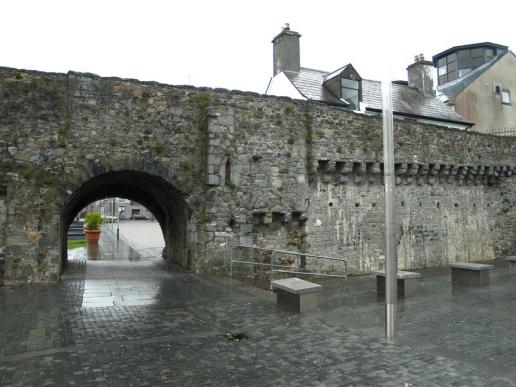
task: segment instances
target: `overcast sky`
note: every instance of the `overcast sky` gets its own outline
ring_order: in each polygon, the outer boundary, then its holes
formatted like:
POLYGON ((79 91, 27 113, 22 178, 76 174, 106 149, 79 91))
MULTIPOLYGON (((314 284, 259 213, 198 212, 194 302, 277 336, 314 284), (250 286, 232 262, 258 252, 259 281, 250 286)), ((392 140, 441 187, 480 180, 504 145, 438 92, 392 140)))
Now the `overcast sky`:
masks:
POLYGON ((423 53, 428 60, 437 53, 455 45, 489 41, 510 46, 513 51, 516 46, 515 7, 513 1, 495 0, 480 2, 451 0, 413 1, 328 1, 324 0, 298 1, 230 1, 226 0, 204 1, 143 1, 5 0, 0 3, 0 66, 56 72, 79 71, 101 75, 152 80, 170 84, 187 84, 264 92, 272 73, 272 39, 286 22, 290 23, 291 29, 301 33, 301 66, 330 71, 351 62, 363 78, 382 80, 387 76, 393 79, 406 79, 406 68, 413 60, 415 54, 423 53))

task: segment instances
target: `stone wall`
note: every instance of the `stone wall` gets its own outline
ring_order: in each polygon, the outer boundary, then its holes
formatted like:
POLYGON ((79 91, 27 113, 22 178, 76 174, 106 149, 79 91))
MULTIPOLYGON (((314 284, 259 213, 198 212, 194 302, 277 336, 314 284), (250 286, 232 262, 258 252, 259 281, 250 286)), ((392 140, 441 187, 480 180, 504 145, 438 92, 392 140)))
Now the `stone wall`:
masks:
MULTIPOLYGON (((0 187, 5 187, 6 217, 6 278, 10 283, 55 280, 65 262, 66 229, 81 205, 111 194, 142 202, 154 212, 164 230, 167 258, 192 269, 202 271, 223 269, 231 243, 333 255, 348 258, 351 273, 366 273, 378 267, 383 248, 383 208, 381 119, 321 104, 233 91, 180 87, 76 73, 52 74, 0 68, 0 187)), ((515 186, 513 174, 516 141, 427 125, 408 120, 395 120, 399 256, 401 269, 434 266, 457 260, 480 260, 500 257, 514 249, 515 221, 515 186)))
POLYGON ((5 268, 5 255, 6 235, 7 219, 7 215, 5 195, 5 187, 0 187, 0 286, 3 285, 3 280, 5 268))

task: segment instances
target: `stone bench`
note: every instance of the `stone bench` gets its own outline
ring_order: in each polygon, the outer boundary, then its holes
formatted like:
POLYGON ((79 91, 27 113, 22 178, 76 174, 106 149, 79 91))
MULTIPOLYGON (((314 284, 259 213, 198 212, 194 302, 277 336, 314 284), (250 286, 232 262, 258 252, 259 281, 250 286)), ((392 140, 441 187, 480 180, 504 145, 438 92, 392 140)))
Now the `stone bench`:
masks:
MULTIPOLYGON (((417 280, 420 276, 420 273, 411 272, 405 271, 397 271, 397 291, 398 297, 412 297, 416 295, 417 280)), ((385 295, 385 271, 376 271, 375 273, 377 280, 377 293, 380 295, 385 295)))
POLYGON ((494 265, 462 262, 450 263, 449 265, 451 269, 452 281, 452 285, 459 285, 478 286, 489 285, 490 279, 490 270, 494 269, 494 265))
POLYGON ((271 282, 272 289, 277 289, 277 305, 285 309, 300 313, 310 311, 317 308, 317 293, 322 289, 322 285, 315 284, 308 281, 297 278, 285 278, 287 279, 276 280, 271 282))
POLYGON ((509 271, 512 272, 513 272, 514 269, 516 272, 516 256, 509 256, 505 259, 509 262, 509 271))

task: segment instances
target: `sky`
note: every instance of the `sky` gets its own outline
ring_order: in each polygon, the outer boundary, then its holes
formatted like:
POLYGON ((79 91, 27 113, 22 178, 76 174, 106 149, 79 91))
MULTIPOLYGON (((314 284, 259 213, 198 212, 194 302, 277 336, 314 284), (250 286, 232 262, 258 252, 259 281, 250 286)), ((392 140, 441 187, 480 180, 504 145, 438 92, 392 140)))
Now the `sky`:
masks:
POLYGON ((217 87, 264 93, 272 73, 272 38, 280 32, 284 23, 289 23, 291 30, 301 33, 301 66, 331 71, 351 62, 362 77, 369 79, 407 79, 406 67, 413 62, 414 55, 424 53, 426 60, 452 46, 488 41, 509 46, 513 51, 516 46, 515 5, 510 1, 495 0, 480 2, 458 0, 406 1, 399 0, 371 1, 288 0, 232 1, 228 0, 202 1, 198 0, 176 1, 91 0, 87 1, 63 0, 0 0, 0 66, 54 72, 76 71, 172 84, 217 87))

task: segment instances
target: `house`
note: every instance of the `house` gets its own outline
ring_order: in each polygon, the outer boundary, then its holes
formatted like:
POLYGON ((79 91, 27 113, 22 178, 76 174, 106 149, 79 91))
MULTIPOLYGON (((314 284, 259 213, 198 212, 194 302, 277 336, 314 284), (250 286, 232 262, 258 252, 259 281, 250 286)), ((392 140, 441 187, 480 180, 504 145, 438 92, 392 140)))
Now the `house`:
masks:
MULTIPOLYGON (((362 78, 358 72, 351 63, 331 72, 300 67, 300 47, 299 42, 301 35, 297 32, 291 31, 287 23, 278 35, 272 40, 273 46, 273 75, 267 88, 266 94, 290 97, 294 99, 311 100, 342 107, 367 114, 382 114, 382 101, 381 82, 362 78)), ((411 119, 465 130, 473 125, 435 96, 433 88, 433 62, 427 61, 421 55, 416 57, 416 61, 408 67, 408 81, 394 81, 392 85, 393 112, 396 118, 411 119)))
POLYGON ((516 110, 513 106, 513 100, 516 87, 516 56, 507 46, 486 42, 452 47, 432 57, 438 74, 437 96, 453 108, 468 121, 475 122, 474 131, 498 134, 507 134, 516 135, 516 110))

